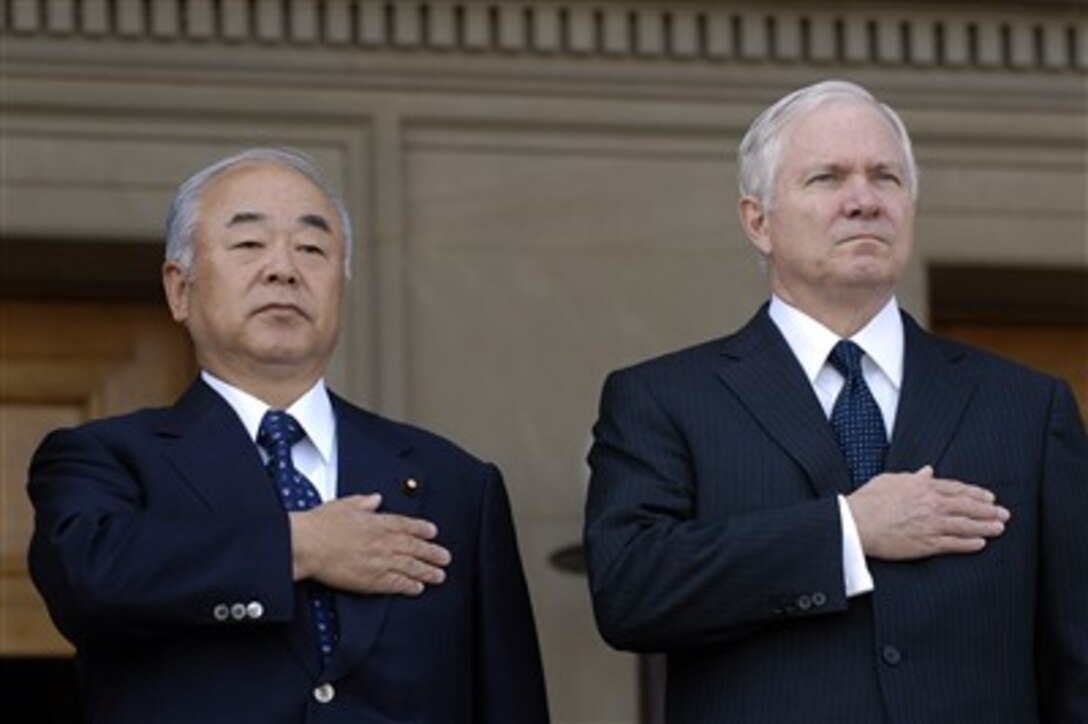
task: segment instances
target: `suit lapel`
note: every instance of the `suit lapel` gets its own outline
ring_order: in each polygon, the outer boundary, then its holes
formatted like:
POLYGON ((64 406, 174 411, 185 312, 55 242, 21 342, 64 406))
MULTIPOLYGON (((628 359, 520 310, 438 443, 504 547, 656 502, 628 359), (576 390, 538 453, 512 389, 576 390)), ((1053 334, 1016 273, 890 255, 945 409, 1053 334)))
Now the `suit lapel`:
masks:
POLYGON ((920 328, 909 315, 904 313, 905 352, 904 373, 894 431, 886 465, 887 471, 896 472, 915 470, 927 464, 935 465, 949 442, 977 386, 977 382, 962 348, 945 344, 920 328))
POLYGON ((723 363, 719 372, 720 378, 764 429, 806 472, 818 496, 840 493, 840 485, 849 480, 846 465, 833 433, 808 380, 785 340, 771 319, 765 305, 752 320, 735 335, 725 340, 722 351, 723 363))
MULTIPOLYGON (((215 514, 227 516, 246 514, 284 515, 282 504, 262 465, 260 455, 240 420, 226 401, 198 378, 165 418, 158 434, 168 440, 162 455, 215 514)), ((314 676, 319 673, 316 646, 307 626, 288 626, 283 628, 283 643, 314 676)), ((295 615, 298 620, 309 620, 309 606, 304 596, 296 596, 295 615)))
MULTIPOLYGON (((336 396, 332 396, 337 420, 338 470, 338 497, 379 493, 383 496, 380 511, 413 517, 418 516, 421 501, 426 495, 427 480, 423 473, 409 464, 404 457, 410 448, 406 440, 400 438, 371 416, 351 406, 336 396), (413 490, 406 485, 407 480, 415 480, 419 486, 413 490)), ((384 620, 390 599, 389 595, 361 595, 338 592, 337 599, 340 634, 339 645, 329 665, 332 675, 352 669, 367 653, 375 641, 384 620)))
POLYGON ((197 379, 165 418, 158 434, 171 440, 164 448, 163 455, 198 496, 215 512, 232 514, 262 512, 271 513, 282 512, 282 507, 261 463, 260 455, 241 422, 228 403, 201 381, 197 379))
MULTIPOLYGON (((268 480, 255 445, 227 402, 198 379, 164 418, 158 433, 168 441, 162 455, 213 512, 229 515, 244 513, 283 514, 282 504, 268 480)), ((403 458, 411 446, 374 418, 330 394, 337 419, 338 471, 338 497, 376 493, 382 494, 381 511, 416 517, 426 494, 427 477, 403 458), (410 478, 419 484, 414 491, 404 484, 410 478)), ((329 665, 333 673, 348 670, 366 655, 380 631, 390 596, 336 594, 340 628, 340 644, 329 665)), ((315 642, 307 626, 286 626, 285 643, 315 677, 319 674, 315 642)), ((296 616, 309 622, 309 610, 304 596, 297 597, 296 616)))

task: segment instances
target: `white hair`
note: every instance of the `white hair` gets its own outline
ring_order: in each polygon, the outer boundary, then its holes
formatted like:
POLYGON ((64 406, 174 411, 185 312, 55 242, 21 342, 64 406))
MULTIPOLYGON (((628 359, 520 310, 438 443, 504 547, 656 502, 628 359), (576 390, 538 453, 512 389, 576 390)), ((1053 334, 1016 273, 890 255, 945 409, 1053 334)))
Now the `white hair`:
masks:
POLYGON ((826 104, 845 101, 867 104, 879 111, 888 122, 899 140, 905 165, 906 181, 912 197, 916 198, 918 190, 918 172, 908 131, 897 113, 889 106, 879 101, 868 91, 858 84, 841 80, 828 80, 804 87, 787 95, 762 112, 750 126, 739 147, 739 184, 741 196, 754 197, 764 209, 771 209, 776 177, 779 170, 783 131, 796 119, 826 104))
POLYGON ((350 276, 350 265, 353 242, 350 219, 343 201, 325 181, 316 164, 306 155, 297 151, 279 148, 251 148, 221 159, 196 172, 180 185, 171 203, 165 223, 165 257, 167 261, 177 262, 187 273, 191 273, 194 256, 194 236, 197 223, 199 201, 211 182, 220 175, 245 164, 267 164, 285 167, 298 172, 312 182, 332 204, 338 216, 345 245, 345 276, 350 276))

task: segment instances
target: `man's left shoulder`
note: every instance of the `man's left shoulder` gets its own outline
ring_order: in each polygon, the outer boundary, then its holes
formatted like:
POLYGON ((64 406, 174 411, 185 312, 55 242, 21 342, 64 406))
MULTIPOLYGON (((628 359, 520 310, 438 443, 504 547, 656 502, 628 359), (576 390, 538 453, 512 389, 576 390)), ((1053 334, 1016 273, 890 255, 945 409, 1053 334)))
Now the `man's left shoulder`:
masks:
POLYGON ((406 450, 411 454, 435 461, 445 465, 451 465, 468 473, 481 474, 494 466, 473 454, 451 439, 435 431, 407 422, 391 418, 363 408, 333 395, 334 409, 338 417, 339 424, 353 425, 362 428, 367 435, 379 442, 406 450))
POLYGON ((1058 380, 1053 375, 991 350, 966 342, 941 336, 930 335, 933 343, 939 347, 949 359, 968 365, 984 375, 1017 380, 1026 384, 1049 386, 1058 380))

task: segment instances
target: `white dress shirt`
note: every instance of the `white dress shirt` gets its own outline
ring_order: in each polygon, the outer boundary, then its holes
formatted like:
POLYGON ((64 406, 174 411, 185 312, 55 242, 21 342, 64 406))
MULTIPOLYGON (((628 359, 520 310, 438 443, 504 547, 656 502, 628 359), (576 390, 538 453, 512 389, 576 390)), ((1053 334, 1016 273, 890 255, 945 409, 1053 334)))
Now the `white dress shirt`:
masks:
MULTIPOLYGON (((903 326, 897 302, 894 296, 866 326, 850 338, 863 349, 862 372, 882 415, 888 439, 892 436, 902 379, 904 344, 903 326)), ((771 318, 782 333, 809 380, 826 416, 830 419, 835 400, 846 380, 828 361, 828 356, 840 337, 816 320, 772 295, 769 310, 771 318)), ((845 497, 840 495, 838 499, 843 533, 843 559, 846 594, 852 596, 872 591, 875 586, 866 564, 856 526, 845 497)))
MULTIPOLYGON (((319 380, 315 385, 291 405, 286 411, 296 419, 306 434, 292 449, 292 460, 297 470, 312 482, 324 503, 336 498, 337 480, 336 421, 324 380, 319 380)), ((256 442, 261 420, 271 406, 252 395, 216 377, 203 369, 201 374, 204 381, 226 400, 239 417, 258 450, 263 461, 267 462, 268 455, 256 442)))

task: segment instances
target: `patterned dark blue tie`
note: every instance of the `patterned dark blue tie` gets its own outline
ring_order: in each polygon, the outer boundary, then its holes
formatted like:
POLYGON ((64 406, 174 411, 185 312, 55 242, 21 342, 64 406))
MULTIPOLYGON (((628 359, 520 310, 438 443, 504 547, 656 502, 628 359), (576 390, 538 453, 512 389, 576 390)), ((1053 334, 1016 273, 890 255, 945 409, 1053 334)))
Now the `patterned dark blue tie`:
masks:
MULTIPOLYGON (((291 447, 304 437, 304 432, 296 420, 285 411, 269 410, 263 418, 258 432, 257 443, 270 455, 266 464, 267 472, 275 483, 285 509, 289 512, 306 510, 320 505, 322 501, 313 484, 295 468, 291 455, 291 447)), ((338 641, 338 626, 334 602, 331 592, 325 587, 315 584, 310 589, 310 603, 315 626, 319 651, 323 664, 327 662, 338 641)))
POLYGON ((829 356, 829 362, 845 377, 845 383, 835 402, 831 416, 831 422, 840 446, 844 453, 851 476, 852 488, 858 488, 883 470, 888 443, 882 414, 863 376, 861 362, 864 352, 858 345, 848 340, 842 340, 836 344, 829 356))

